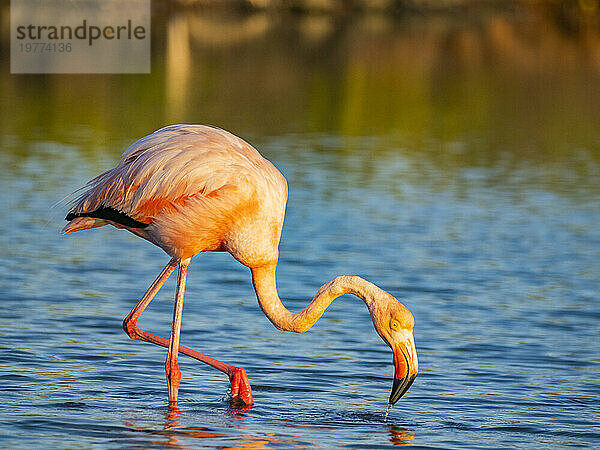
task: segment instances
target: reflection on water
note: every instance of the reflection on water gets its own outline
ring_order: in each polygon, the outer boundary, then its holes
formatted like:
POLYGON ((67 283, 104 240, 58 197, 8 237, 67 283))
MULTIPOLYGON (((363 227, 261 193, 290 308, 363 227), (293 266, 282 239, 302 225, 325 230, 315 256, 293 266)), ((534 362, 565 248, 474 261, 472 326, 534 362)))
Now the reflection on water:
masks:
POLYGON ((391 441, 394 446, 405 446, 411 444, 415 437, 414 432, 402 427, 399 427, 394 425, 390 425, 389 430, 391 441))
MULTIPOLYGON (((554 447, 572 444, 598 446, 597 416, 599 363, 600 222, 600 37, 593 13, 576 19, 550 5, 464 11, 460 14, 406 15, 392 19, 383 14, 349 15, 237 14, 162 7, 155 9, 152 75, 13 76, 1 71, 0 170, 0 261, 4 268, 0 281, 0 341, 3 412, 0 424, 1 447, 321 447, 383 448, 401 444, 435 447, 554 447), (158 249, 119 230, 93 230, 68 239, 57 234, 63 223, 64 206, 48 207, 115 162, 129 142, 174 121, 218 124, 248 139, 281 169, 290 183, 290 199, 282 238, 279 289, 289 309, 300 310, 323 282, 343 273, 361 274, 403 300, 416 317, 415 335, 422 373, 383 423, 392 370, 391 354, 373 331, 365 306, 351 298, 337 300, 311 331, 301 335, 276 332, 256 305, 247 270, 225 255, 200 255, 190 266, 182 333, 182 343, 247 369, 257 404, 245 411, 228 410, 226 376, 183 358, 179 409, 165 409, 164 350, 126 339, 120 323, 168 258, 158 249)), ((175 280, 169 280, 142 318, 141 327, 168 336, 175 280)))
MULTIPOLYGON (((219 433, 210 430, 210 428, 194 426, 183 426, 179 424, 179 418, 183 412, 178 408, 168 407, 165 412, 165 424, 164 429, 160 431, 153 430, 149 433, 164 437, 166 441, 159 441, 155 443, 161 447, 174 448, 187 448, 187 442, 202 442, 205 440, 224 443, 221 448, 260 448, 269 446, 298 447, 315 446, 312 442, 299 439, 278 437, 273 433, 258 437, 238 432, 234 434, 219 433), (230 441, 233 445, 226 445, 230 441)), ((244 429, 245 416, 239 414, 239 411, 232 411, 233 417, 232 429, 244 429)), ((129 428, 134 428, 132 424, 128 424, 129 428)))

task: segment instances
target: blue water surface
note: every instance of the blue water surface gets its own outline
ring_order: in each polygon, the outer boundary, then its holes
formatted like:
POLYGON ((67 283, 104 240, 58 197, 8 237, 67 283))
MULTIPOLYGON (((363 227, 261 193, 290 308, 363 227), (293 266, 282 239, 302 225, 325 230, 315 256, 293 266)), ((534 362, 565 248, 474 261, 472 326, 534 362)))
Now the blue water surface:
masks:
MULTIPOLYGON (((321 447, 383 448, 395 445, 453 448, 599 446, 600 356, 599 345, 600 213, 595 161, 582 152, 584 171, 549 164, 503 173, 503 159, 488 167, 445 168, 407 154, 397 137, 344 138, 336 134, 309 134, 264 137, 257 146, 286 175, 291 189, 278 272, 280 294, 288 308, 299 311, 323 283, 340 274, 357 274, 377 284, 401 300, 414 314, 420 374, 412 387, 383 421, 392 377, 391 352, 375 333, 363 302, 348 295, 337 300, 310 331, 301 335, 276 331, 257 306, 247 269, 225 254, 206 254, 195 257, 189 269, 181 343, 246 369, 254 389, 255 406, 244 410, 229 409, 227 377, 195 360, 181 359, 182 379, 178 409, 168 409, 164 373, 165 349, 126 338, 120 322, 169 259, 161 250, 125 232, 106 228, 60 236, 65 205, 50 206, 101 170, 112 166, 121 150, 118 146, 90 157, 68 142, 25 141, 26 156, 8 152, 2 155, 2 261, 0 326, 2 398, 1 447, 144 447, 321 447)), ((168 336, 175 282, 171 278, 141 318, 140 327, 168 336)))

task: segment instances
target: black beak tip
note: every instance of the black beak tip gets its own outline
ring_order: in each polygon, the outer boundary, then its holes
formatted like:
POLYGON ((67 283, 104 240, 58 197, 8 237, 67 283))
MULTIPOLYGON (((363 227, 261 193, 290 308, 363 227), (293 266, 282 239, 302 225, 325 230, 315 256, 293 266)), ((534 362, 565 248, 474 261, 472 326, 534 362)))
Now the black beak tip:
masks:
POLYGON ((409 376, 408 374, 403 378, 394 378, 391 394, 390 393, 389 403, 393 405, 403 396, 410 387, 414 381, 416 377, 416 375, 409 376))

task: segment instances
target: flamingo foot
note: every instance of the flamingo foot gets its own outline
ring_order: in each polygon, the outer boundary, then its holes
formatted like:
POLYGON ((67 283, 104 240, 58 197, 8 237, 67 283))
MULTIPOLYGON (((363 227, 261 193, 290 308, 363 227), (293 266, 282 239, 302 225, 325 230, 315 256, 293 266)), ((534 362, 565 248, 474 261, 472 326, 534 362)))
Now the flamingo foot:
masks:
POLYGON ((245 369, 234 367, 229 371, 229 376, 231 387, 231 392, 232 398, 231 403, 233 408, 238 408, 246 406, 251 406, 253 402, 251 386, 247 377, 245 369), (243 404, 239 404, 241 400, 243 404))

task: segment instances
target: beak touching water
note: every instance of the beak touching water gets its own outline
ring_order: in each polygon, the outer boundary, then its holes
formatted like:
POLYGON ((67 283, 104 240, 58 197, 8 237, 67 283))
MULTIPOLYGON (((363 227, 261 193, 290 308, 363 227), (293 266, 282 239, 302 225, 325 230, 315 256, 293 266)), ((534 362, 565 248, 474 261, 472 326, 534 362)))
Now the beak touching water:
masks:
POLYGON ((410 336, 404 343, 397 345, 394 349, 394 357, 395 375, 389 401, 390 405, 394 404, 403 396, 413 383, 418 373, 418 362, 413 338, 410 336))

